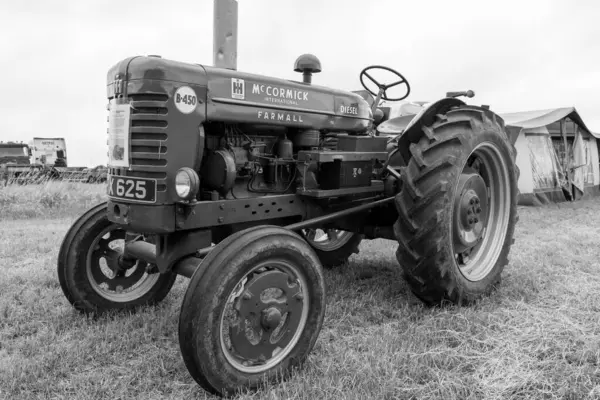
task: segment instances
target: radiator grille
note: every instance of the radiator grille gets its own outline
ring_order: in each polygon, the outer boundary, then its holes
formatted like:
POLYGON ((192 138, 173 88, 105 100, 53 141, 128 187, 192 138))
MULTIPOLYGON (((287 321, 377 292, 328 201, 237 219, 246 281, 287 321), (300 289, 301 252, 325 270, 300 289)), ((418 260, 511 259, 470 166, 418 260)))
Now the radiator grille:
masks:
POLYGON ((127 170, 119 168, 111 168, 110 174, 124 175, 133 177, 157 179, 157 191, 162 192, 166 191, 166 175, 165 168, 167 164, 167 142, 168 136, 167 131, 168 123, 167 118, 168 110, 167 105, 168 95, 161 93, 129 93, 131 108, 130 150, 131 168, 127 170))

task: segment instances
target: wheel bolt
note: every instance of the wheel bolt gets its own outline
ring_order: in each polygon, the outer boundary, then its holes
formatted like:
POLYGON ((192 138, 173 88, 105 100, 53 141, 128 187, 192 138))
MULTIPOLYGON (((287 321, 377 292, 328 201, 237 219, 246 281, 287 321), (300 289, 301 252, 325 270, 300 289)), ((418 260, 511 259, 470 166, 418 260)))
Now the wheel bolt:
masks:
POLYGON ((299 301, 302 300, 303 300, 304 297, 302 293, 298 293, 294 296, 295 298, 295 299, 299 301))
POLYGON ((474 219, 470 218, 468 221, 471 226, 474 222, 474 219))
POLYGON ((481 213, 482 210, 481 207, 478 207, 476 211, 477 213, 481 213))
POLYGON ((469 209, 467 212, 468 215, 472 215, 473 213, 472 209, 469 209))
POLYGON ((246 292, 245 294, 244 292, 243 299, 247 300, 251 299, 252 295, 251 297, 251 294, 246 292))
POLYGON ((477 204, 481 203, 480 202, 480 201, 477 197, 475 200, 476 205, 477 204))
POLYGON ((475 223, 478 223, 479 221, 478 217, 477 219, 476 217, 474 220, 475 223))
POLYGON ((475 204, 475 200, 472 198, 470 201, 470 205, 471 205, 475 204))

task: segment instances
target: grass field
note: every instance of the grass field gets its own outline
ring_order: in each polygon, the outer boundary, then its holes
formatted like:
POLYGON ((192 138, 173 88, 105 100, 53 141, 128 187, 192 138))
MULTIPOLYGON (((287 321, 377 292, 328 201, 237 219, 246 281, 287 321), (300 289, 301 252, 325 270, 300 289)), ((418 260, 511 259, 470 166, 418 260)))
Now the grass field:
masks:
MULTIPOLYGON (((352 257, 347 267, 327 272, 328 307, 324 328, 304 370, 283 384, 242 398, 294 399, 599 399, 600 391, 600 199, 565 205, 521 209, 515 244, 500 288, 477 305, 469 308, 425 308, 409 294, 394 257, 395 243, 385 240, 362 243, 360 254, 352 257)), ((192 381, 180 357, 177 333, 179 310, 187 280, 180 276, 173 291, 160 306, 131 314, 92 321, 75 312, 64 298, 56 276, 56 256, 64 233, 82 210, 103 199, 103 186, 58 184, 42 188, 30 187, 0 188, 0 255, 2 274, 0 280, 0 399, 199 399, 210 398, 192 381)))

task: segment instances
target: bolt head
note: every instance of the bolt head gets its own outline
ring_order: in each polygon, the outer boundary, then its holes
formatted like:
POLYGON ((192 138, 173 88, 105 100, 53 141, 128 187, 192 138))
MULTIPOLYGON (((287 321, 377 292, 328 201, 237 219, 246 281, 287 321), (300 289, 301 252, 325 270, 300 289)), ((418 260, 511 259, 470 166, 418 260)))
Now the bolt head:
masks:
POLYGON ((468 215, 472 215, 473 213, 472 209, 469 209, 467 212, 468 215))
POLYGON ((474 219, 472 218, 471 217, 468 221, 471 226, 474 222, 474 219))
POLYGON ((469 205, 474 205, 475 203, 475 199, 471 198, 469 203, 471 204, 469 205))
POLYGON ((477 223, 479 222, 479 219, 478 218, 474 218, 474 222, 477 223))
POLYGON ((476 211, 477 213, 481 213, 482 210, 481 207, 478 207, 476 211))

